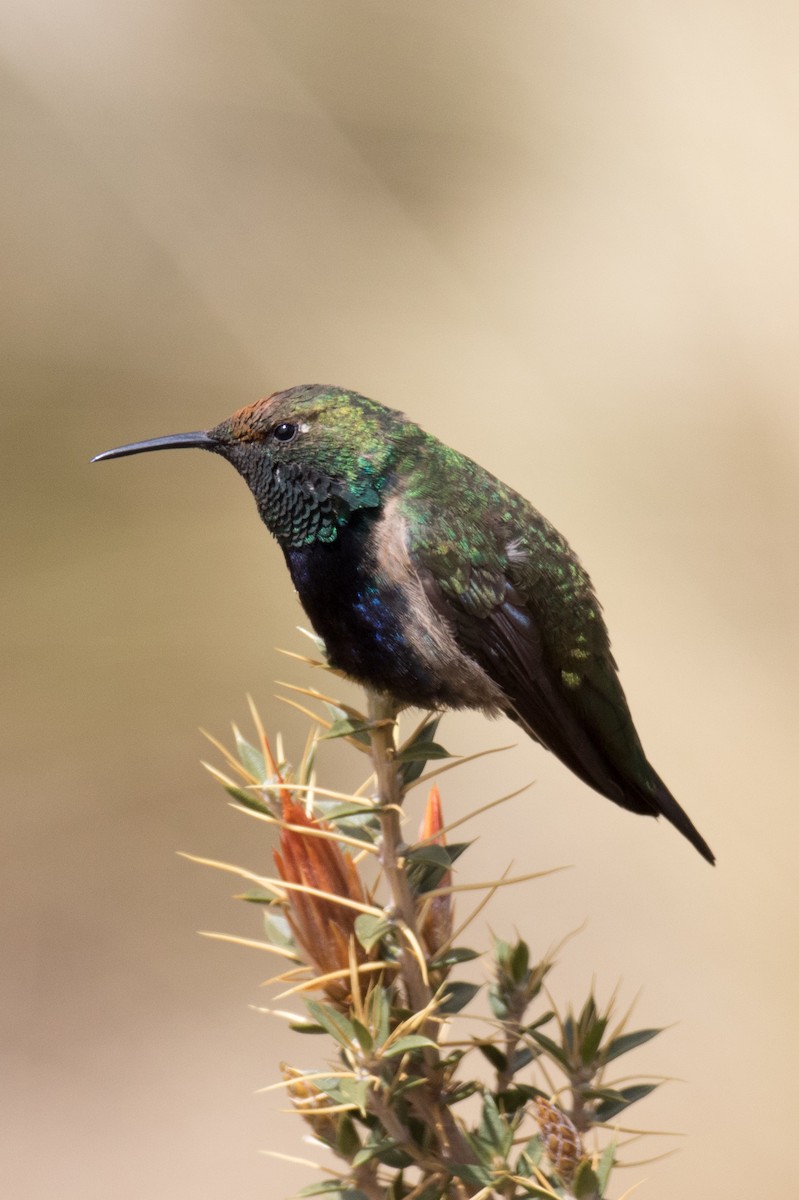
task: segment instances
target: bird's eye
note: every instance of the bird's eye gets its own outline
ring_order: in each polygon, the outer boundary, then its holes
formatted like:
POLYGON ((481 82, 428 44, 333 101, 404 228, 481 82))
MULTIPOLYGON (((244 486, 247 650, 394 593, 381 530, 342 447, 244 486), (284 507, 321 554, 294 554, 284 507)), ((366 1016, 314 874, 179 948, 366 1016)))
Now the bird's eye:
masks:
POLYGON ((288 443, 294 439, 298 431, 297 426, 289 422, 282 422, 273 430, 273 438, 277 441, 283 443, 288 443))

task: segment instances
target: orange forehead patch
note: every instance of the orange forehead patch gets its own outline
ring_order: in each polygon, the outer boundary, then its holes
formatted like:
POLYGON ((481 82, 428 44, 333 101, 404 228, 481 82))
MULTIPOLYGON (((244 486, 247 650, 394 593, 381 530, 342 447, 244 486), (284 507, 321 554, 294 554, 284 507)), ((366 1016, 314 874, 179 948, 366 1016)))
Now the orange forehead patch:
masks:
POLYGON ((226 423, 232 435, 239 441, 248 441, 255 440, 260 437, 274 420, 274 413, 278 409, 281 393, 276 393, 270 396, 262 398, 247 406, 243 407, 232 414, 226 423))

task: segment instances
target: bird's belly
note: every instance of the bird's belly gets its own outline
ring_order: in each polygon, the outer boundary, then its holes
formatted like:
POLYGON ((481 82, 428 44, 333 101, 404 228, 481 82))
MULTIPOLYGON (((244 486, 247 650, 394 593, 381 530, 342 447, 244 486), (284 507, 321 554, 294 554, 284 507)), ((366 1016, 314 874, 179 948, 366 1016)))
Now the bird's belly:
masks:
POLYGON ((494 686, 475 662, 463 655, 440 617, 431 610, 423 595, 371 572, 361 556, 353 553, 342 541, 287 552, 288 565, 302 604, 319 636, 324 640, 331 664, 364 685, 391 694, 403 703, 420 707, 498 707, 500 698, 494 686))

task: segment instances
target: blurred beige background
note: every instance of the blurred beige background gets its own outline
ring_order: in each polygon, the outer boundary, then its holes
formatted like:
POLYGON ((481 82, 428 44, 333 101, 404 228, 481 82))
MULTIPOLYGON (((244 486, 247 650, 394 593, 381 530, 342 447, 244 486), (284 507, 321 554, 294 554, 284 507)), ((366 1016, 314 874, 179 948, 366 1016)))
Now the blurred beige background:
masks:
MULTIPOLYGON (((630 1158, 678 1146, 676 1156, 617 1177, 616 1195, 641 1177, 646 1200, 691 1196, 793 1195, 789 1158, 797 1110, 797 514, 799 243, 799 11, 793 2, 729 0, 484 1, 244 0, 228 4, 7 1, 0 11, 2 65, 3 645, 3 1177, 6 1194, 26 1199, 286 1196, 314 1176, 259 1156, 261 1147, 306 1155, 298 1122, 256 1089, 274 1081, 278 1056, 309 1066, 317 1049, 253 1012, 272 964, 255 952, 196 938, 198 928, 258 935, 258 913, 229 899, 236 885, 174 856, 179 849, 265 868, 271 858, 260 827, 231 811, 198 762, 209 753, 197 727, 225 736, 230 717, 246 723, 246 691, 298 749, 305 724, 273 699, 275 677, 307 682, 273 647, 301 648, 298 610, 279 554, 230 468, 201 455, 156 456, 88 468, 90 455, 120 442, 209 425, 260 395, 301 381, 344 383, 402 409, 521 489, 571 538, 596 580, 639 728, 653 761, 719 854, 712 872, 671 829, 617 812, 528 741, 497 762, 448 777, 443 799, 449 815, 535 777, 533 793, 470 827, 481 839, 463 869, 478 880, 515 861, 527 869, 572 862, 574 870, 497 899, 477 932, 523 930, 538 951, 589 918, 552 979, 559 1000, 579 999, 595 973, 599 996, 636 994, 640 1024, 676 1024, 629 1065, 678 1078, 630 1114, 631 1124, 687 1134, 631 1149, 630 1158)), ((516 731, 465 714, 446 721, 441 739, 455 751, 519 740, 516 731)), ((331 750, 329 781, 351 783, 349 761, 331 750)))

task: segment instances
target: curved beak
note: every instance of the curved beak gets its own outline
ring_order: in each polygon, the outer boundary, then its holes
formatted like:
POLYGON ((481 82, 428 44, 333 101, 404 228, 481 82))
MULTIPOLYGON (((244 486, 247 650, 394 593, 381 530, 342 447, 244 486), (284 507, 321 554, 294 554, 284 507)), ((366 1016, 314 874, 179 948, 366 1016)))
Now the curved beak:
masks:
POLYGON ((199 448, 213 451, 218 449, 218 442, 203 431, 199 431, 172 435, 124 445, 97 455, 90 462, 95 462, 158 450, 184 448, 199 448))

